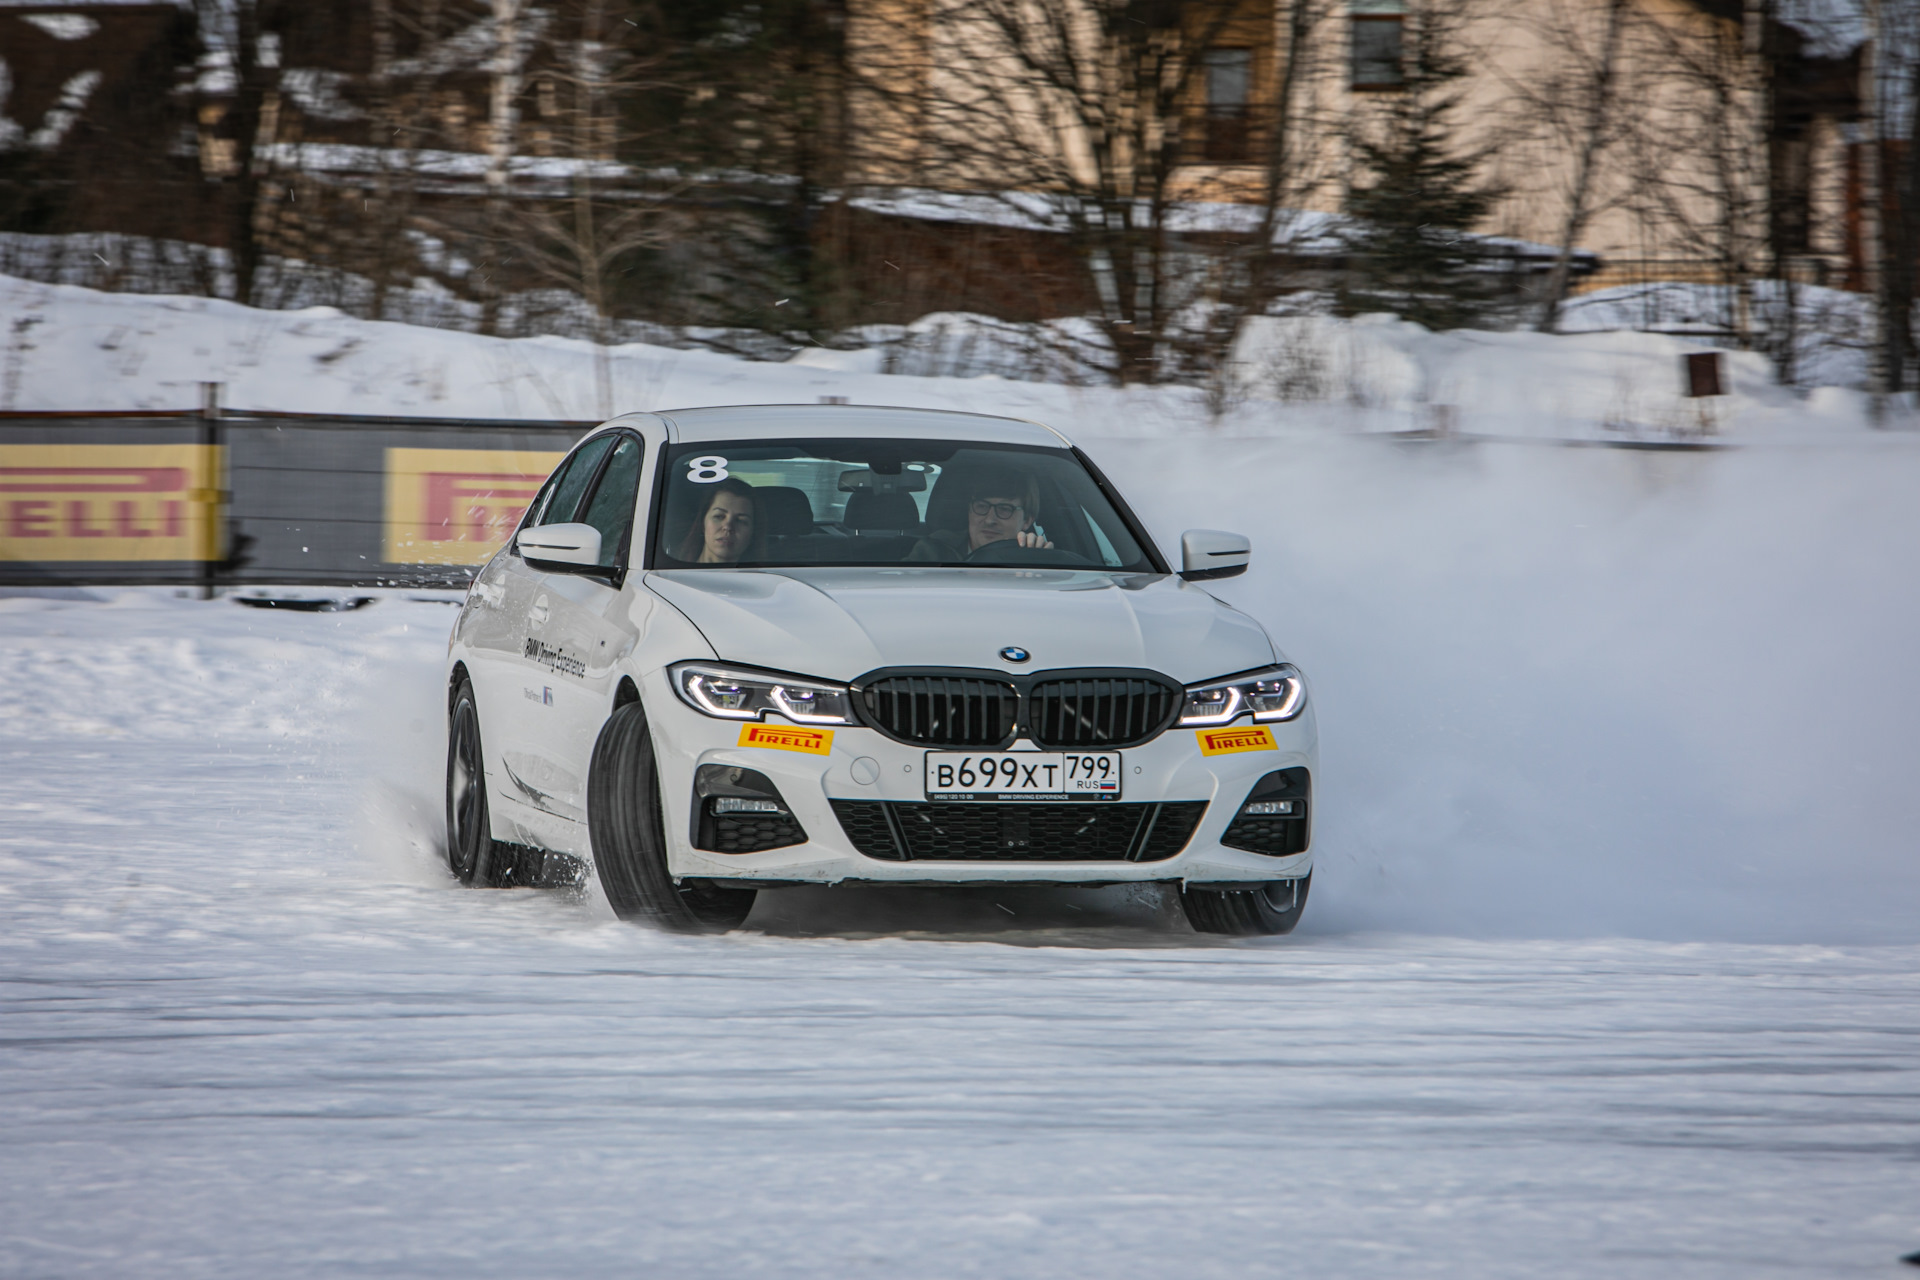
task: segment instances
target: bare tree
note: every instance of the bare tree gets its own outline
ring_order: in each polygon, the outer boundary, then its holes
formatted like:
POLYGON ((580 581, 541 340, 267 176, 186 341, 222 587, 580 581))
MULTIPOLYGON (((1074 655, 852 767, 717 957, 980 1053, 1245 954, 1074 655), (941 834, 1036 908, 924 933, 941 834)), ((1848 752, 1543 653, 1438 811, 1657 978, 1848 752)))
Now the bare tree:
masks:
POLYGON ((226 188, 225 229, 235 300, 246 303, 254 301, 255 283, 264 253, 259 228, 263 184, 270 167, 261 147, 266 104, 277 87, 279 62, 275 41, 270 35, 276 0, 197 0, 196 11, 205 45, 227 72, 227 107, 219 126, 229 147, 221 181, 226 188))
POLYGON ((491 259, 480 273, 482 304, 481 332, 491 334, 498 332, 503 264, 511 171, 519 119, 518 102, 521 90, 521 73, 528 52, 524 20, 528 0, 492 0, 493 55, 491 64, 487 142, 485 241, 491 259))
POLYGON ((1153 382, 1164 376, 1173 321, 1198 298, 1196 274, 1175 266, 1175 217, 1184 195, 1174 178, 1189 157, 1181 130, 1208 50, 1236 20, 1258 19, 1272 10, 1250 0, 1192 0, 1180 5, 1138 0, 1067 0, 1039 5, 1026 0, 943 0, 926 8, 926 30, 871 50, 857 90, 882 105, 911 140, 913 173, 919 182, 951 192, 971 189, 977 202, 997 203, 1004 221, 1062 236, 1078 259, 1100 304, 1092 319, 1112 354, 1102 373, 1119 383, 1153 382))
MULTIPOLYGON (((1611 154, 1633 126, 1632 110, 1624 75, 1633 0, 1542 0, 1520 6, 1517 15, 1525 31, 1541 45, 1545 55, 1532 61, 1527 73, 1508 81, 1514 116, 1532 122, 1551 151, 1568 159, 1555 244, 1557 252, 1540 299, 1534 327, 1541 332, 1555 332, 1569 290, 1572 264, 1580 241, 1593 219, 1622 198, 1618 184, 1608 185, 1606 167, 1611 154)), ((1548 171, 1563 172, 1557 164, 1548 171)))
MULTIPOLYGON (((372 63, 369 76, 373 123, 373 146, 377 158, 376 193, 379 214, 371 221, 376 230, 372 246, 373 297, 370 310, 374 319, 385 319, 388 293, 395 274, 396 259, 406 211, 398 197, 394 159, 411 153, 411 148, 400 145, 405 123, 399 110, 391 73, 395 59, 395 20, 393 0, 369 0, 372 42, 372 63)), ((404 184, 411 196, 413 183, 404 184)))
POLYGON ((615 277, 622 263, 639 251, 661 245, 668 238, 667 198, 683 188, 679 182, 645 187, 618 158, 638 140, 623 118, 620 102, 638 92, 658 86, 648 77, 662 59, 641 55, 612 32, 609 0, 582 0, 573 18, 571 37, 557 42, 561 55, 554 68, 542 72, 542 94, 555 100, 541 115, 564 126, 567 194, 563 200, 528 196, 515 201, 509 221, 525 265, 536 275, 581 297, 593 318, 595 340, 602 347, 597 367, 602 413, 612 413, 610 375, 605 348, 612 340, 615 277), (557 105, 564 91, 566 107, 557 105))
POLYGON ((1904 265, 1897 276, 1888 307, 1893 324, 1892 344, 1902 353, 1895 389, 1904 391, 1910 382, 1920 387, 1920 369, 1912 379, 1904 376, 1909 366, 1920 363, 1920 349, 1914 330, 1914 313, 1920 266, 1920 11, 1910 4, 1903 11, 1903 25, 1899 39, 1907 70, 1904 106, 1908 118, 1902 158, 1904 182, 1902 190, 1897 240, 1892 247, 1891 260, 1904 265))
POLYGON ((1201 342, 1190 360, 1209 375, 1211 387, 1230 374, 1227 363, 1247 322, 1268 312, 1290 280, 1288 264, 1312 221, 1299 216, 1314 194, 1334 181, 1329 168, 1335 151, 1321 144, 1331 132, 1315 110, 1320 85, 1339 68, 1322 33, 1340 9, 1337 0, 1287 0, 1274 53, 1271 92, 1253 100, 1249 130, 1256 145, 1249 149, 1249 158, 1260 166, 1258 198, 1250 209, 1250 227, 1221 236, 1216 259, 1224 277, 1213 293, 1201 342))
POLYGON ((1872 280, 1878 316, 1875 367, 1878 394, 1898 395, 1906 390, 1915 353, 1913 322, 1917 264, 1920 260, 1920 144, 1920 6, 1898 0, 1877 0, 1869 5, 1869 40, 1865 92, 1871 99, 1862 114, 1870 124, 1867 146, 1877 196, 1871 217, 1879 233, 1875 256, 1879 267, 1872 280))
POLYGON ((1766 267, 1769 194, 1765 67, 1750 33, 1753 25, 1704 12, 1678 10, 1652 15, 1635 29, 1643 37, 1635 51, 1649 69, 1639 83, 1645 101, 1640 126, 1627 136, 1634 193, 1631 201, 1651 240, 1673 245, 1682 256, 1707 265, 1722 298, 1720 323, 1730 338, 1745 348, 1755 345, 1753 283, 1766 267))

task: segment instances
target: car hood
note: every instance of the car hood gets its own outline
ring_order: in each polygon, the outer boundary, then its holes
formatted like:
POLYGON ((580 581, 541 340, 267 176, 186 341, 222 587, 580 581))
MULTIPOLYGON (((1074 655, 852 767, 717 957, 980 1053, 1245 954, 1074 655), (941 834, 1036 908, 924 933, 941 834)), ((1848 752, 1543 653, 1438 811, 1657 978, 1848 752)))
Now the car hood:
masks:
POLYGON ((889 567, 868 569, 686 570, 648 573, 644 585, 684 613, 725 661, 844 681, 880 667, 921 666, 981 668, 1027 673, 1060 668, 1114 667, 1151 669, 1188 684, 1265 665, 1278 657, 1261 625, 1176 576, 1119 574, 1086 571, 889 567), (999 655, 1008 646, 1030 653, 1026 663, 1011 663, 999 655))

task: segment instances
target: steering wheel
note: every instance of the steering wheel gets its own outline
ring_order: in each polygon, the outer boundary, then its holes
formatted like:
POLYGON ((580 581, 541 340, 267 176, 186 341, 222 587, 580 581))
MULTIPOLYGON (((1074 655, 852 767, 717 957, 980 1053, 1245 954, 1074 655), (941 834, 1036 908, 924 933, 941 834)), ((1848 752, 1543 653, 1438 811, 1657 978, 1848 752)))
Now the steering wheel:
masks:
POLYGON ((1016 539, 1008 538, 984 544, 970 552, 966 558, 966 564, 989 560, 996 565, 1013 565, 1030 564, 1049 567, 1068 567, 1093 566, 1095 562, 1082 555, 1057 548, 1031 547, 1021 546, 1016 539))

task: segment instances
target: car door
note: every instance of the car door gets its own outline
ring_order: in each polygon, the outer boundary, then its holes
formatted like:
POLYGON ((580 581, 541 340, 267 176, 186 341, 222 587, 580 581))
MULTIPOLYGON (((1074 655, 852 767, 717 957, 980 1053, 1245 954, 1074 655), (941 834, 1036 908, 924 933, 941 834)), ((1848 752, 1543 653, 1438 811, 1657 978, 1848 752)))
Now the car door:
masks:
MULTIPOLYGON (((583 491, 571 519, 594 527, 602 534, 598 571, 542 568, 530 616, 526 649, 540 697, 539 713, 528 717, 519 790, 536 808, 577 826, 584 823, 588 768, 594 741, 612 706, 619 663, 631 650, 635 637, 626 579, 639 511, 639 496, 650 453, 642 433, 623 431, 614 437, 591 485, 583 491)), ((556 832, 551 847, 584 852, 585 832, 577 829, 556 832)))
MULTIPOLYGON (((498 748, 512 738, 517 715, 513 706, 521 700, 521 670, 528 612, 532 605, 538 575, 516 552, 512 541, 490 560, 473 582, 458 624, 458 635, 467 652, 466 661, 481 716, 488 775, 498 774, 498 748)), ((527 508, 520 527, 539 525, 581 454, 575 452, 562 459, 527 508)), ((595 456, 604 451, 604 445, 595 447, 595 456)))
MULTIPOLYGON (((545 575, 521 556, 515 539, 475 584, 476 612, 486 621, 470 629, 469 645, 492 795, 509 803, 495 806, 494 835, 525 843, 541 843, 540 798, 552 793, 536 745, 542 734, 542 722, 554 712, 549 678, 530 642, 535 620, 544 614, 545 575)), ((531 505, 522 528, 567 522, 598 475, 602 463, 615 445, 614 436, 603 435, 590 438, 562 462, 531 505)))

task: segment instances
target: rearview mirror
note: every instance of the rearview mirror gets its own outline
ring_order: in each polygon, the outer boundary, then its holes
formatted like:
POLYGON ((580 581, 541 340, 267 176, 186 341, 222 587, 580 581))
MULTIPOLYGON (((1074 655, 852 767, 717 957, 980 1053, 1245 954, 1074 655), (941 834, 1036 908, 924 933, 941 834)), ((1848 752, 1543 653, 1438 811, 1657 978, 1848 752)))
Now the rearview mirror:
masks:
POLYGON ((1246 571, 1250 557, 1250 541, 1242 535, 1214 530, 1188 530, 1181 536, 1182 566, 1180 577, 1190 581, 1220 579, 1238 575, 1246 571))
POLYGON ((914 463, 900 468, 896 474, 885 474, 871 469, 847 470, 840 473, 837 490, 844 492, 871 490, 878 492, 924 492, 927 488, 927 473, 924 464, 914 463))
POLYGON ((524 529, 515 540, 520 554, 530 562, 572 567, 598 568, 601 549, 601 534, 594 526, 583 523, 563 523, 524 529))

